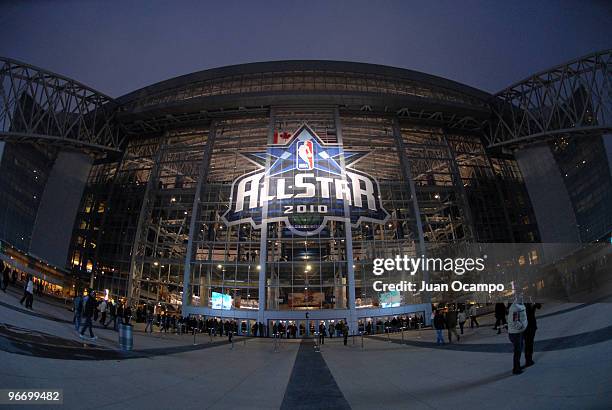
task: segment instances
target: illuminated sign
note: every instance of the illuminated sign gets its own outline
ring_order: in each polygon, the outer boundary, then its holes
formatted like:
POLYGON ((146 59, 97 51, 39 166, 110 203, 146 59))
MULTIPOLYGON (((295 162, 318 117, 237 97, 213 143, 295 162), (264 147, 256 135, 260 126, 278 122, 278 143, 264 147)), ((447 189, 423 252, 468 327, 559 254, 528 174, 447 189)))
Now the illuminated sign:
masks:
POLYGON ((390 215, 382 206, 378 182, 370 176, 354 168, 354 164, 368 153, 361 152, 345 152, 339 144, 325 144, 314 131, 304 124, 290 137, 280 141, 276 138, 265 153, 244 153, 246 157, 259 165, 260 169, 244 175, 235 180, 232 186, 229 210, 222 216, 227 225, 250 223, 256 228, 261 228, 265 223, 282 221, 295 234, 306 236, 317 234, 325 228, 329 220, 348 222, 355 226, 362 222, 384 223, 390 215))
POLYGON ((215 309, 227 310, 231 310, 232 306, 232 299, 230 295, 223 294, 213 291, 211 296, 212 308, 215 309))
POLYGON ((399 307, 401 303, 401 297, 399 291, 391 291, 379 294, 379 299, 381 307, 384 308, 399 307))

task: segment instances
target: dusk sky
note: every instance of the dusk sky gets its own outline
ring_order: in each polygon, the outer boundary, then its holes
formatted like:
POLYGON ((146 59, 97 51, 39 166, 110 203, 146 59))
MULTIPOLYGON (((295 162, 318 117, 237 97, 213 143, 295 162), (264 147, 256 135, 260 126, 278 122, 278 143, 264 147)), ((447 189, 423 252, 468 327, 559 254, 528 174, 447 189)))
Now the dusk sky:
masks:
POLYGON ((204 69, 233 64, 284 59, 324 59, 366 62, 402 67, 448 78, 491 92, 495 92, 533 73, 594 51, 612 48, 612 1, 515 1, 511 2, 467 1, 418 2, 414 1, 225 1, 205 2, 173 1, 27 1, 11 2, 0 0, 0 55, 23 61, 71 77, 113 97, 168 78, 204 69))

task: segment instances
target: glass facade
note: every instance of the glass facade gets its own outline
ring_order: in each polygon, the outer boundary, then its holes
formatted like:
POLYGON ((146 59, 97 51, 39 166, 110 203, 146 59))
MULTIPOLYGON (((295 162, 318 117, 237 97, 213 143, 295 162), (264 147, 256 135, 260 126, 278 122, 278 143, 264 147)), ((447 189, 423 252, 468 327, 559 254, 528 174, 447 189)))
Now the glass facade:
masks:
MULTIPOLYGON (((75 229, 71 259, 74 271, 114 296, 130 298, 133 303, 161 302, 170 310, 255 320, 298 319, 309 311, 317 317, 338 320, 375 318, 423 311, 427 302, 418 293, 383 294, 373 291, 373 280, 382 278, 371 275, 374 258, 391 258, 397 254, 415 256, 425 252, 433 255, 457 243, 532 241, 538 238, 527 196, 514 160, 505 156, 489 157, 478 135, 420 124, 390 115, 356 112, 335 107, 277 105, 265 112, 217 118, 192 126, 154 136, 143 135, 131 138, 122 157, 94 164, 75 229), (360 171, 377 182, 380 203, 389 216, 383 220, 349 224, 342 220, 327 220, 315 234, 305 235, 290 229, 285 221, 264 222, 261 228, 249 222, 229 224, 222 218, 231 206, 233 184, 242 176, 271 166, 254 161, 254 154, 269 153, 278 136, 288 139, 304 124, 325 144, 341 147, 344 153, 361 153, 348 169, 360 171)), ((277 184, 279 176, 270 176, 271 184, 277 184)), ((299 173, 296 169, 289 174, 293 178, 299 173)))
POLYGON ((303 325, 306 312, 315 320, 346 320, 363 325, 387 317, 426 313, 428 300, 416 292, 379 293, 373 290, 373 280, 393 279, 372 276, 373 260, 398 255, 435 255, 461 243, 535 241, 538 235, 526 192, 515 161, 506 155, 489 156, 476 130, 449 125, 444 121, 423 121, 402 114, 408 111, 374 111, 367 105, 358 110, 342 104, 300 104, 282 102, 284 91, 316 92, 323 90, 400 94, 484 106, 477 97, 450 90, 374 76, 332 73, 286 73, 276 76, 268 73, 241 80, 218 79, 148 95, 126 104, 123 111, 180 101, 190 122, 171 124, 178 114, 151 117, 152 124, 168 123, 163 130, 144 131, 145 126, 132 127, 123 154, 94 163, 75 227, 70 259, 74 272, 98 289, 108 289, 111 296, 129 299, 134 304, 161 302, 169 311, 263 322, 279 320, 303 325), (318 147, 330 147, 341 169, 338 174, 320 168, 310 177, 296 164, 309 156, 282 157, 292 166, 280 173, 270 173, 278 147, 292 146, 303 126, 313 133, 318 147), (193 98, 238 93, 243 97, 259 91, 282 92, 273 105, 193 116, 193 98), (295 205, 295 216, 271 218, 269 212, 281 212, 288 190, 296 189, 299 178, 317 179, 317 195, 296 195, 310 198, 295 205), (235 192, 243 178, 265 171, 263 179, 246 179, 241 188, 248 191, 249 205, 261 210, 261 220, 237 219, 230 222, 226 215, 235 205, 235 192), (355 217, 357 202, 365 209, 381 208, 377 217, 355 217), (280 202, 270 211, 265 200, 272 185, 280 202), (329 211, 330 204, 343 205, 324 218, 316 213, 329 211), (318 228, 305 234, 301 227, 318 228), (347 222, 347 208, 353 222, 347 222))

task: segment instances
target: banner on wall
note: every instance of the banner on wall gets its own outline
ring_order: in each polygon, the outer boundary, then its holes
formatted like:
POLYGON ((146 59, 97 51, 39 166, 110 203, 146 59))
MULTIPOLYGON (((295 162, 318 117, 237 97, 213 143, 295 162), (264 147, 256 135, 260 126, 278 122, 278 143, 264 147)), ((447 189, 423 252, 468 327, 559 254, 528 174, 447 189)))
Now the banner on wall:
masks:
POLYGON ((322 292, 310 292, 306 290, 303 292, 299 292, 289 293, 288 300, 288 304, 290 308, 309 307, 320 307, 323 303, 325 299, 325 294, 322 292))

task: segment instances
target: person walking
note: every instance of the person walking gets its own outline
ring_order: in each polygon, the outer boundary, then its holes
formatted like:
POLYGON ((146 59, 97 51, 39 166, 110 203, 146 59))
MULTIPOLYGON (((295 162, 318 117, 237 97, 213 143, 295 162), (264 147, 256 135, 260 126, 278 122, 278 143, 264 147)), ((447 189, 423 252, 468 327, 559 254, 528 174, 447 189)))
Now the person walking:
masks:
POLYGON ((93 315, 93 322, 99 321, 98 320, 99 315, 99 311, 98 307, 99 303, 96 299, 96 304, 93 315))
POLYGON ((325 337, 327 329, 324 323, 320 323, 319 328, 319 345, 324 344, 325 337))
POLYGON ((443 333, 445 322, 444 318, 439 310, 436 310, 434 315, 433 322, 433 326, 436 332, 436 343, 439 344, 444 344, 443 333))
POLYGON ((132 310, 130 306, 128 305, 126 305, 123 311, 124 315, 123 316, 123 323, 126 325, 130 325, 130 323, 132 315, 132 310))
POLYGON ((6 291, 9 281, 9 272, 10 270, 8 265, 4 264, 3 260, 2 262, 2 271, 1 269, 2 277, 2 285, 1 289, 6 293, 6 291))
POLYGON ((117 328, 116 322, 117 318, 117 308, 116 304, 112 298, 108 303, 109 307, 108 307, 110 318, 108 324, 113 323, 113 330, 116 330, 117 328))
POLYGON ((460 334, 463 335, 464 333, 464 326, 467 319, 467 316, 464 310, 463 309, 459 311, 457 318, 460 329, 460 334))
POLYGON ((537 328, 537 323, 535 314, 537 309, 540 309, 542 305, 539 303, 526 303, 527 326, 524 333, 525 351, 525 367, 533 366, 535 363, 533 359, 534 341, 537 328))
POLYGON ((153 318, 154 320, 153 308, 149 305, 145 305, 146 313, 145 311, 146 319, 145 334, 147 331, 147 329, 149 329, 149 333, 153 333, 153 318))
POLYGON ((124 314, 124 308, 123 301, 119 301, 118 304, 116 311, 116 316, 114 326, 114 330, 118 330, 117 322, 122 323, 124 314))
POLYGON ((93 332, 92 327, 92 321, 94 313, 96 310, 96 301, 95 294, 94 290, 90 288, 87 295, 84 300, 83 314, 85 321, 80 332, 80 338, 85 338, 84 334, 87 329, 89 329, 90 339, 95 340, 96 338, 93 332))
POLYGON ((106 329, 107 325, 106 320, 107 314, 108 304, 106 300, 102 300, 98 306, 98 310, 100 311, 100 324, 104 326, 106 329))
POLYGON ((502 324, 507 330, 507 324, 506 317, 507 313, 506 311, 506 307, 504 303, 496 303, 495 306, 495 317, 496 321, 493 329, 498 330, 497 334, 500 334, 502 329, 502 324))
POLYGON ((475 323, 476 327, 479 327, 479 324, 477 320, 477 308, 475 304, 472 304, 469 309, 470 324, 470 328, 473 328, 475 323))
POLYGON ((342 327, 343 343, 346 347, 347 344, 349 331, 349 327, 347 323, 343 323, 342 327))
POLYGON ((528 325, 527 315, 525 306, 522 302, 522 297, 515 299, 514 303, 510 306, 508 316, 508 331, 509 339, 513 346, 513 367, 512 374, 521 374, 522 370, 520 364, 520 360, 523 347, 523 335, 528 325))
POLYGON ((329 335, 330 339, 333 338, 333 335, 335 331, 335 326, 333 322, 330 322, 328 328, 329 335))
POLYGON ((457 319, 458 315, 456 310, 452 309, 446 313, 445 318, 445 323, 448 333, 449 343, 452 343, 452 334, 456 335, 455 336, 457 341, 460 341, 460 336, 456 333, 457 319))
POLYGON ((24 289, 24 294, 21 300, 20 301, 20 305, 21 303, 22 305, 25 300, 25 307, 31 309, 32 309, 33 295, 33 289, 34 285, 32 276, 28 274, 26 281, 26 285, 24 289))
POLYGON ((83 306, 83 298, 82 296, 78 291, 73 301, 73 310, 74 312, 73 321, 75 328, 76 331, 78 332, 81 326, 81 321, 83 306))

